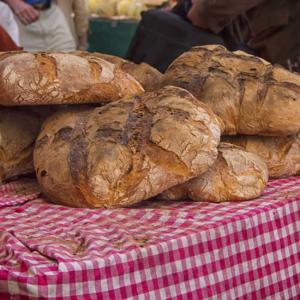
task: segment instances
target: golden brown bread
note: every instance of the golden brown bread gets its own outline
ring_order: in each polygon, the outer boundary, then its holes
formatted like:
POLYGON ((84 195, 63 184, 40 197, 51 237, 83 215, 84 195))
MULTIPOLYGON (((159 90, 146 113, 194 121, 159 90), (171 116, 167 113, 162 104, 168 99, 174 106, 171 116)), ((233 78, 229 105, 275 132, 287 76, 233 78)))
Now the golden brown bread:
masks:
POLYGON ((36 137, 38 136, 40 129, 42 123, 46 117, 55 112, 56 107, 22 107, 6 107, 0 106, 0 184, 8 180, 13 179, 22 174, 28 174, 34 172, 33 159, 33 153, 36 137))
POLYGON ((267 184, 268 178, 268 172, 267 167, 263 161, 256 155, 240 147, 225 143, 221 143, 218 148, 218 158, 210 169, 204 173, 182 184, 173 187, 165 191, 159 195, 159 199, 170 200, 177 200, 187 198, 197 201, 219 202, 230 201, 247 200, 255 198, 262 194, 267 184))
POLYGON ((0 104, 9 106, 24 105, 68 104, 91 103, 110 102, 121 98, 127 95, 133 95, 140 94, 144 91, 140 84, 132 77, 116 66, 100 58, 94 57, 81 57, 74 55, 55 51, 33 54, 23 51, 18 52, 4 52, 0 54, 0 104))
POLYGON ((262 135, 281 136, 294 134, 300 131, 300 75, 289 71, 279 66, 274 66, 260 58, 249 55, 241 51, 231 53, 222 46, 213 45, 209 46, 195 47, 183 54, 172 63, 162 78, 161 87, 168 85, 174 85, 188 90, 197 98, 211 108, 213 112, 221 118, 225 124, 226 129, 224 134, 233 135, 240 133, 252 135, 262 135))
POLYGON ((219 124, 211 110, 185 90, 174 87, 168 87, 154 92, 146 92, 139 96, 129 96, 101 107, 95 108, 71 106, 49 117, 44 123, 37 139, 34 155, 34 164, 39 182, 44 192, 53 202, 70 206, 95 208, 100 207, 125 207, 156 195, 174 185, 181 183, 206 171, 214 162, 217 156, 217 147, 220 137, 220 131, 219 124))
POLYGON ((269 177, 274 179, 283 178, 295 175, 300 173, 300 133, 289 136, 279 137, 257 136, 244 135, 230 136, 222 136, 222 141, 236 145, 242 147, 255 154, 259 156, 266 164, 268 168, 269 173, 269 177))
POLYGON ((84 57, 89 56, 93 57, 93 56, 101 58, 105 60, 114 64, 120 68, 125 72, 129 74, 139 82, 145 91, 154 91, 160 88, 160 82, 163 75, 156 69, 149 65, 145 63, 136 64, 132 62, 112 55, 97 53, 91 53, 84 51, 74 51, 68 53, 84 57))

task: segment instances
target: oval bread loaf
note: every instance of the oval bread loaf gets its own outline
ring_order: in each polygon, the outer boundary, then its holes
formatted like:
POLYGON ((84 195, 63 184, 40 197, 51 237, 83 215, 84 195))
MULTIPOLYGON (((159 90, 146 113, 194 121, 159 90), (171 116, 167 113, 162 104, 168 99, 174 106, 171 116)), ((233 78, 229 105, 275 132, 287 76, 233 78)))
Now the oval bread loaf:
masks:
POLYGON ((160 88, 160 82, 163 75, 156 69, 149 65, 145 63, 136 64, 130 61, 112 55, 97 53, 91 53, 84 51, 74 51, 69 53, 80 56, 84 57, 89 56, 94 57, 92 56, 98 57, 107 61, 114 64, 120 68, 125 72, 129 74, 139 82, 145 91, 154 91, 160 88))
POLYGON ((259 156, 266 164, 268 168, 270 178, 275 179, 283 178, 295 175, 300 173, 300 133, 296 133, 298 134, 283 137, 239 135, 235 136, 223 136, 222 139, 223 142, 231 143, 238 146, 242 147, 251 152, 259 156))
POLYGON ((225 47, 216 45, 195 47, 183 54, 172 63, 162 78, 161 87, 168 85, 174 85, 188 90, 198 99, 211 108, 213 112, 223 120, 226 128, 224 135, 234 135, 238 133, 253 135, 261 135, 282 136, 294 134, 300 131, 300 74, 291 72, 277 65, 274 66, 262 59, 245 53, 241 51, 229 52, 225 47))
POLYGON ((140 84, 132 77, 116 66, 98 57, 81 57, 67 53, 57 52, 50 52, 33 54, 23 51, 19 52, 5 52, 0 55, 0 104, 9 106, 24 105, 69 104, 110 102, 121 98, 127 95, 135 95, 140 94, 144 91, 140 84))
POLYGON ((266 164, 256 155, 240 147, 225 143, 221 143, 218 148, 218 158, 212 167, 204 173, 180 185, 173 187, 159 195, 159 199, 170 200, 176 200, 183 199, 188 197, 195 201, 219 202, 247 200, 255 198, 262 194, 268 182, 268 170, 266 164))
POLYGON ((34 163, 38 180, 45 194, 55 203, 76 207, 100 208, 125 207, 157 195, 164 190, 181 183, 206 171, 214 162, 217 156, 217 147, 220 137, 220 131, 219 124, 211 110, 197 100, 188 92, 182 89, 174 87, 168 87, 154 92, 147 92, 139 96, 129 96, 101 107, 96 108, 71 106, 51 116, 44 122, 41 132, 38 136, 34 153, 34 163))
POLYGON ((33 152, 36 139, 39 133, 42 122, 51 114, 55 112, 57 108, 52 106, 50 107, 37 107, 34 106, 30 107, 1 107, 0 112, 0 185, 4 182, 15 178, 20 175, 32 173, 34 172, 33 159, 33 152))

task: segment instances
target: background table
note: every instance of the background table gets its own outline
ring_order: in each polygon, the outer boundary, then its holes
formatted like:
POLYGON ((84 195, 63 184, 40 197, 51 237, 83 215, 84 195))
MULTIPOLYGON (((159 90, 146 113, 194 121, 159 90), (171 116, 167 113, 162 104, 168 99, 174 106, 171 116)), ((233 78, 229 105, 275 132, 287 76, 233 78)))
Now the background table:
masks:
POLYGON ((89 47, 88 52, 96 52, 113 55, 124 58, 127 50, 131 42, 133 36, 139 23, 139 20, 122 20, 98 19, 90 18, 89 21, 90 29, 90 33, 88 37, 89 47))
POLYGON ((39 187, 33 183, 14 182, 0 187, 0 279, 0 299, 179 299, 299 299, 300 291, 300 177, 289 178, 270 182, 264 194, 258 199, 244 202, 216 204, 212 203, 176 202, 158 201, 154 199, 137 204, 129 208, 117 209, 98 209, 94 210, 70 208, 52 204, 39 195, 39 187))

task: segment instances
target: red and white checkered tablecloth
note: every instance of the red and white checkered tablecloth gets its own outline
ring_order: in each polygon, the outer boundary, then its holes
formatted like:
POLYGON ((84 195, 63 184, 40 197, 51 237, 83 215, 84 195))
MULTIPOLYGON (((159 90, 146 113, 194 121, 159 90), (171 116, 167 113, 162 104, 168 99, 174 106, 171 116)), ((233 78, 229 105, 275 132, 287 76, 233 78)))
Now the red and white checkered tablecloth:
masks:
POLYGON ((0 208, 6 206, 10 206, 23 203, 29 200, 31 200, 35 199, 42 194, 42 191, 40 187, 37 183, 37 182, 32 180, 28 180, 23 182, 21 181, 12 182, 4 185, 0 185, 0 208))
MULTIPOLYGON (((296 299, 300 297, 300 177, 293 177, 271 182, 264 194, 256 200, 243 202, 216 204, 212 203, 174 202, 149 200, 124 209, 100 209, 94 210, 69 208, 51 204, 47 200, 39 198, 14 206, 4 206, 0 211, 0 299, 119 299, 296 299)), ((19 191, 20 182, 13 187, 19 191)))

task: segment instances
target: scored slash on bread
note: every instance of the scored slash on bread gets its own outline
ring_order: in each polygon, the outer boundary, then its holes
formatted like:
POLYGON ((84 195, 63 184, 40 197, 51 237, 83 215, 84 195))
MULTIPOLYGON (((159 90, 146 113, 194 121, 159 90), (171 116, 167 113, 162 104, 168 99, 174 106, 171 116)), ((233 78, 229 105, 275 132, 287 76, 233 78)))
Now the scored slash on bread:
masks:
POLYGON ((261 58, 247 54, 241 51, 231 52, 221 45, 210 45, 208 46, 195 47, 183 54, 174 61, 163 76, 161 83, 161 87, 168 85, 174 85, 185 89, 192 93, 196 98, 211 108, 213 112, 221 118, 225 125, 225 135, 245 134, 256 135, 282 136, 294 134, 300 131, 300 74, 291 72, 277 65, 273 66, 261 58))
POLYGON ((106 54, 98 53, 91 53, 84 51, 74 51, 68 53, 79 56, 86 57, 88 56, 93 57, 98 57, 107 61, 114 64, 120 68, 125 72, 129 74, 139 82, 145 91, 154 91, 160 88, 160 82, 163 75, 156 69, 146 63, 143 62, 139 64, 136 64, 130 61, 121 58, 116 56, 106 54))

